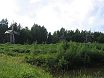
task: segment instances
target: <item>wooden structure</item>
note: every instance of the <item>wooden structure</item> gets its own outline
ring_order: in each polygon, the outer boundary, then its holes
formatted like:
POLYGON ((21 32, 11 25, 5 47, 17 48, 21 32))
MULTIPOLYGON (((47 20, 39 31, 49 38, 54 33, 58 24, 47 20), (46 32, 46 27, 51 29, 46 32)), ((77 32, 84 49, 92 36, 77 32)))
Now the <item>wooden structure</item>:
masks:
POLYGON ((12 30, 7 30, 5 33, 5 34, 9 34, 10 36, 10 43, 15 43, 15 34, 19 34, 17 32, 13 30, 13 26, 12 25, 12 30))

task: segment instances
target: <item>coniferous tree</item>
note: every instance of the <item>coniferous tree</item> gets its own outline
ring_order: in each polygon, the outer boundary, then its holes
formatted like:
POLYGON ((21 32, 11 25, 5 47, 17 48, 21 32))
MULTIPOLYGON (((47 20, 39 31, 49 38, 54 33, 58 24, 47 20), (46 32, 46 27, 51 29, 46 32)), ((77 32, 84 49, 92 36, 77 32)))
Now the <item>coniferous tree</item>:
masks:
POLYGON ((52 39, 53 41, 53 35, 52 37, 51 33, 50 31, 47 38, 47 42, 48 44, 53 43, 52 39))
POLYGON ((2 43, 6 41, 5 33, 8 29, 8 20, 6 19, 2 19, 0 22, 0 43, 2 43))

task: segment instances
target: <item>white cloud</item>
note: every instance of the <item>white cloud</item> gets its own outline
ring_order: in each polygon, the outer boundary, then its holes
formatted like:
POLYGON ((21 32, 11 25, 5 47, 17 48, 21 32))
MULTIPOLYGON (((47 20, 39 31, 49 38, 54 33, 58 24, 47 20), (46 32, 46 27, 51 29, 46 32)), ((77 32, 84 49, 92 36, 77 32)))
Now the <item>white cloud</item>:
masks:
MULTIPOLYGON (((55 26, 54 29, 55 27, 54 31, 55 30, 59 29, 59 27, 61 28, 62 26, 69 29, 73 29, 73 27, 70 26, 74 26, 74 28, 75 30, 75 25, 77 26, 81 26, 79 27, 77 28, 81 29, 84 27, 80 25, 82 25, 83 21, 85 21, 86 17, 87 19, 89 15, 89 10, 90 12, 93 8, 93 1, 91 0, 77 0, 71 1, 69 0, 69 2, 65 0, 56 0, 58 1, 54 0, 52 0, 54 1, 50 0, 49 5, 48 5, 44 7, 37 13, 36 20, 38 23, 44 25, 48 28, 55 26)), ((51 29, 48 30, 52 31, 51 29)))
MULTIPOLYGON (((0 11, 1 9, 0 14, 0 20, 4 18, 7 18, 9 21, 9 26, 13 21, 16 22, 21 23, 23 27, 28 26, 32 26, 33 24, 33 18, 32 18, 27 15, 25 15, 19 14, 20 10, 22 13, 21 8, 17 3, 18 3, 18 0, 0 0, 0 11)), ((26 11, 25 10, 25 12, 26 12, 26 11)))
MULTIPOLYGON (((104 0, 27 0, 0 0, 0 19, 4 18, 8 18, 12 23, 12 20, 16 21, 22 24, 22 26, 27 26, 31 27, 34 23, 37 23, 41 25, 45 25, 45 26, 48 30, 53 32, 54 31, 60 29, 61 27, 65 27, 67 29, 75 29, 77 28, 81 30, 83 29, 86 30, 84 29, 96 28, 95 26, 97 25, 104 25, 103 20, 104 22, 103 16, 104 18, 104 10, 103 12, 104 6, 104 0)), ((99 27, 101 28, 103 26, 99 27)))
POLYGON ((15 0, 0 0, 0 17, 7 17, 15 15, 19 10, 17 6, 16 5, 16 4, 15 0))
POLYGON ((42 0, 30 0, 30 3, 33 4, 38 2, 42 0))

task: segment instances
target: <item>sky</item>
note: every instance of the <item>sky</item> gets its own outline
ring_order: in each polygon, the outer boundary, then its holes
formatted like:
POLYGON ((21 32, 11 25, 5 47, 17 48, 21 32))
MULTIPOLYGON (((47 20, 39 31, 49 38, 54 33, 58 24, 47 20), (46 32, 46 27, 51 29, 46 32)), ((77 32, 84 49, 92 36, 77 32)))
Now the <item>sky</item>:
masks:
POLYGON ((0 0, 0 21, 3 18, 7 18, 9 20, 9 24, 13 23, 13 21, 14 21, 21 24, 21 26, 26 27, 26 26, 30 28, 32 27, 34 23, 43 26, 43 25, 47 28, 48 32, 53 32, 57 30, 58 30, 63 27, 68 30, 76 30, 74 29, 84 30, 99 31, 104 32, 104 0, 0 0))

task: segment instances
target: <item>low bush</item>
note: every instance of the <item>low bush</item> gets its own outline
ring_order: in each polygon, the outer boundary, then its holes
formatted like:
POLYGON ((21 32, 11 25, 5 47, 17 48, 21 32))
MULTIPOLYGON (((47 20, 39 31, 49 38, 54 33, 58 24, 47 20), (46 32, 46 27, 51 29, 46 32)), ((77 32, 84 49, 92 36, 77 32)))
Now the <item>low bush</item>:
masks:
MULTIPOLYGON (((36 56, 34 55, 26 59, 27 62, 33 64, 38 65, 36 66, 41 66, 46 68, 46 66, 49 70, 53 71, 55 68, 56 72, 58 70, 63 70, 67 71, 74 68, 89 67, 95 66, 102 65, 104 64, 104 51, 101 49, 97 48, 98 45, 96 45, 88 43, 79 43, 71 42, 69 43, 64 41, 64 42, 57 44, 56 51, 58 52, 53 52, 49 51, 51 52, 49 53, 40 54, 36 56)), ((100 43, 99 45, 101 45, 100 43)))

